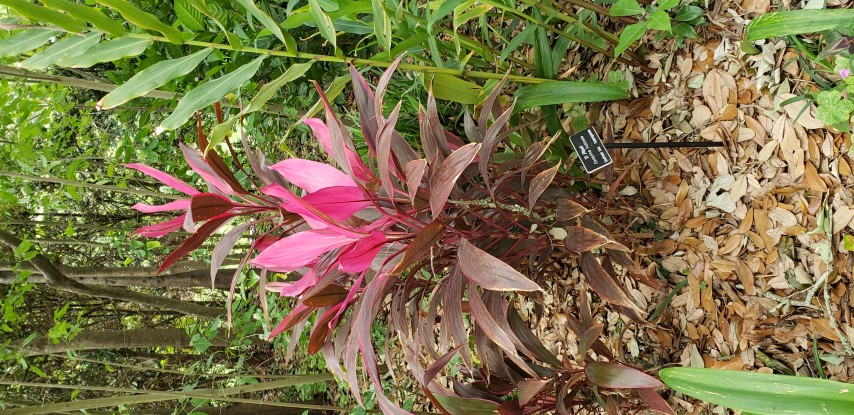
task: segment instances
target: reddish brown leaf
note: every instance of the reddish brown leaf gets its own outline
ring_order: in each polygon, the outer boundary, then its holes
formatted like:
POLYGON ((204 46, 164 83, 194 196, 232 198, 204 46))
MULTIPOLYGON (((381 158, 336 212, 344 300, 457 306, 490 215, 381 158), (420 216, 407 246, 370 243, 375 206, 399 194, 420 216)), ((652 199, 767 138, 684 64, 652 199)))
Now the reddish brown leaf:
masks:
POLYGON ((582 272, 585 276, 588 284, 602 299, 613 304, 621 305, 632 308, 637 308, 622 288, 602 267, 593 254, 589 252, 585 252, 582 256, 580 262, 582 272))
POLYGON ((447 221, 447 219, 436 219, 426 226, 412 241, 407 248, 402 259, 388 274, 392 276, 396 276, 424 257, 429 251, 432 246, 442 237, 447 221))
POLYGON ((325 312, 315 324, 315 327, 310 336, 307 351, 310 355, 315 353, 321 349, 331 331, 329 324, 337 314, 339 310, 339 307, 332 307, 325 312))
POLYGON ((537 284, 527 278, 508 264, 478 248, 465 239, 461 239, 458 255, 459 264, 464 275, 476 284, 486 289, 501 291, 536 291, 541 289, 537 284))
POLYGON ((593 342, 597 340, 602 333, 604 326, 600 323, 595 323, 592 327, 588 328, 580 338, 578 348, 580 356, 586 356, 587 351, 593 342))
POLYGON ((488 170, 489 162, 494 152, 502 137, 499 133, 504 127, 513 112, 513 104, 509 108, 497 118, 492 124, 484 133, 482 145, 479 156, 479 170, 485 181, 489 177, 488 170))
MULTIPOLYGON (((215 149, 209 149, 204 156, 205 160, 212 169, 230 185, 235 192, 247 194, 248 193, 243 187, 215 149)), ((198 141, 199 149, 207 149, 209 144, 202 130, 201 117, 200 113, 197 119, 198 135, 198 141)), ((221 109, 218 107, 219 103, 216 103, 217 113, 221 117, 221 109)), ((218 123, 223 123, 220 117, 218 123)))
POLYGON ((507 75, 505 75, 493 89, 485 100, 478 118, 478 124, 477 126, 481 140, 488 129, 488 121, 489 115, 491 112, 496 119, 500 117, 501 111, 500 107, 497 103, 497 100, 507 79, 507 75))
POLYGON ((576 226, 567 226, 563 228, 567 231, 567 235, 564 240, 565 247, 571 251, 580 253, 587 252, 593 249, 606 245, 609 241, 609 239, 594 231, 587 228, 576 226))
POLYGON ((519 406, 519 402, 515 399, 511 399, 501 404, 498 408, 498 413, 501 415, 523 415, 524 413, 523 409, 519 406))
POLYGON ((562 198, 557 200, 557 205, 555 214, 558 221, 567 221, 577 217, 588 211, 585 207, 567 198, 562 198))
POLYGON ((438 217, 447 202, 448 198, 458 179, 465 169, 474 159, 477 154, 481 144, 471 143, 457 149, 442 162, 437 169, 431 169, 430 174, 430 204, 431 212, 434 218, 438 217))
POLYGON ((434 362, 425 370, 424 375, 423 384, 425 385, 429 384, 442 369, 445 368, 450 361, 453 357, 462 347, 467 346, 467 344, 463 344, 452 349, 444 355, 434 362))
POLYGON ((409 198, 414 204, 418 190, 422 182, 427 167, 427 163, 426 159, 417 159, 409 162, 404 166, 404 170, 409 198))
POLYGON ((550 168, 539 173, 531 180, 529 188, 529 203, 528 205, 529 209, 533 209, 537 201, 542 194, 552 182, 561 164, 559 163, 551 168, 550 168))
POLYGON ((192 196, 190 210, 194 222, 204 221, 224 213, 232 209, 234 205, 231 200, 223 196, 211 193, 203 193, 192 196))
POLYGON ((394 184, 391 177, 393 168, 394 169, 391 150, 392 137, 401 106, 401 102, 399 102, 380 129, 378 133, 377 140, 378 145, 377 162, 380 182, 389 197, 394 197, 394 184))
POLYGON ((524 406, 553 382, 551 380, 533 379, 528 380, 523 380, 518 383, 519 401, 524 406))
POLYGON ((176 249, 168 255, 158 270, 158 274, 162 273, 166 269, 189 253, 202 245, 212 233, 218 229, 222 225, 234 216, 229 214, 225 214, 211 219, 199 227, 195 233, 190 236, 176 249))
POLYGON ((480 294, 473 285, 469 285, 468 294, 469 292, 469 301, 472 311, 471 315, 477 324, 487 337, 494 343, 509 354, 516 355, 516 349, 509 335, 502 330, 489 312, 482 300, 480 294))
POLYGON ((631 389, 654 388, 664 386, 662 382, 645 373, 638 370, 622 364, 614 362, 607 362, 596 361, 587 363, 585 367, 585 373, 588 381, 597 386, 605 388, 622 389, 631 389))
POLYGON ((349 290, 340 284, 329 284, 321 290, 310 297, 303 299, 304 304, 311 307, 326 307, 334 305, 344 300, 349 292, 349 290))
POLYGON ((555 367, 561 367, 561 361, 545 347, 539 339, 521 318, 516 309, 510 306, 507 313, 509 323, 512 331, 526 348, 536 355, 538 359, 555 367))
POLYGON ((666 401, 656 392, 654 388, 638 388, 637 392, 640 398, 652 409, 666 415, 676 415, 676 414, 666 401))

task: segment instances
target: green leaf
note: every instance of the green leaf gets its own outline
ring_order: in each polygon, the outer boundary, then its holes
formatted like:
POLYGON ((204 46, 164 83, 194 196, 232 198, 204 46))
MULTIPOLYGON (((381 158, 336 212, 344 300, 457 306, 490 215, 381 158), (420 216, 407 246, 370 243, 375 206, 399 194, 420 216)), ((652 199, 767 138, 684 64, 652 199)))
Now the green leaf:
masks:
POLYGON ((76 56, 83 53, 101 41, 99 34, 92 33, 86 36, 69 36, 57 42, 48 48, 38 53, 21 63, 21 67, 31 70, 43 70, 64 58, 76 56))
POLYGON ((624 51, 630 47, 632 43, 642 37, 646 28, 646 22, 641 22, 639 23, 631 24, 624 28, 620 35, 619 40, 614 53, 616 58, 624 51))
POLYGON ((155 31, 162 33, 171 42, 177 44, 183 44, 184 40, 179 30, 163 22, 157 17, 144 11, 126 0, 96 0, 97 2, 118 12, 127 20, 131 23, 143 29, 155 31))
POLYGON ((159 62, 139 72, 126 82, 108 94, 99 101, 98 106, 105 109, 113 108, 137 97, 144 95, 152 90, 157 88, 174 79, 187 74, 191 71, 213 51, 210 47, 181 58, 159 62))
POLYGON ((235 48, 240 48, 242 45, 239 38, 234 34, 227 30, 215 13, 215 11, 210 8, 201 0, 185 0, 192 6, 201 13, 212 20, 226 36, 229 45, 235 48))
POLYGON ((391 26, 391 22, 387 13, 382 3, 382 0, 372 0, 373 18, 373 31, 379 44, 387 51, 391 50, 391 43, 392 37, 391 26))
POLYGON ((504 62, 510 54, 518 48, 524 42, 528 40, 537 28, 538 27, 534 25, 530 25, 525 28, 522 32, 514 36, 507 44, 503 49, 501 54, 499 58, 499 62, 504 62))
POLYGON ((671 30, 671 20, 669 16, 666 11, 660 9, 650 15, 646 23, 648 28, 651 29, 660 30, 670 32, 671 30))
MULTIPOLYGON (((335 98, 340 95, 344 88, 351 80, 350 75, 346 74, 335 78, 324 91, 324 94, 330 102, 333 102, 335 98)), ((318 100, 306 113, 305 118, 310 118, 317 114, 322 108, 322 100, 318 100)))
POLYGON ((188 29, 195 31, 201 31, 205 30, 205 26, 204 17, 200 11, 190 5, 190 3, 186 0, 174 0, 174 8, 176 16, 183 26, 184 26, 188 29))
POLYGON ((851 112, 854 112, 854 103, 849 99, 842 97, 839 91, 833 90, 828 91, 822 91, 817 94, 816 99, 818 106, 816 116, 825 123, 831 125, 846 122, 850 119, 851 112))
POLYGON ((86 68, 102 62, 109 62, 141 54, 152 42, 151 40, 128 37, 122 37, 98 44, 88 49, 85 53, 70 57, 66 57, 58 61, 57 65, 65 67, 86 68))
POLYGON ((676 6, 680 3, 680 0, 660 0, 659 3, 659 10, 669 10, 676 6))
POLYGON ((13 0, 0 0, 0 5, 4 5, 10 8, 20 16, 34 22, 42 22, 54 25, 71 32, 80 33, 86 31, 87 27, 85 22, 51 9, 37 5, 33 1, 13 0))
POLYGON ((464 80, 452 75, 442 74, 434 74, 432 84, 432 91, 435 97, 439 99, 473 105, 478 103, 478 99, 482 90, 482 87, 472 82, 464 80))
POLYGON ((629 97, 626 89, 610 84, 598 82, 560 81, 550 81, 520 88, 517 92, 516 109, 520 110, 532 107, 568 103, 575 103, 596 102, 625 99, 629 97))
POLYGON ((217 79, 205 83, 195 88, 182 98, 170 116, 165 119, 157 129, 159 133, 165 130, 171 130, 181 126, 192 116, 194 112, 218 101, 228 93, 238 88, 251 78, 259 69, 266 56, 262 55, 251 62, 217 79))
POLYGON ((791 10, 762 14, 748 24, 745 35, 745 41, 754 41, 767 38, 820 32, 830 30, 839 30, 850 28, 854 19, 854 9, 825 9, 821 10, 791 10))
POLYGON ((328 41, 335 48, 337 48, 336 41, 336 35, 334 26, 330 18, 321 8, 317 0, 309 0, 310 10, 312 16, 322 37, 328 41))
POLYGON ((266 28, 270 30, 274 35, 284 43, 287 42, 278 24, 266 13, 257 7, 252 0, 235 0, 266 28))
POLYGON ((660 379, 671 388, 692 397, 733 409, 768 415, 791 414, 808 415, 849 414, 854 406, 854 389, 851 384, 807 377, 694 368, 666 368, 659 372, 660 379))
POLYGON ((705 14, 705 10, 700 7, 692 5, 687 5, 689 6, 682 7, 677 13, 674 19, 681 22, 688 22, 693 20, 705 14))
POLYGON ((245 108, 241 112, 224 123, 219 124, 214 127, 208 139, 209 143, 205 152, 222 142, 227 134, 241 117, 253 112, 260 110, 275 94, 280 88, 304 75, 308 71, 314 62, 291 65, 283 74, 273 81, 264 85, 245 108))
POLYGON ((109 18, 96 8, 75 3, 68 0, 41 0, 40 2, 47 7, 58 11, 62 11, 75 18, 84 22, 89 22, 95 27, 106 31, 114 36, 123 36, 125 32, 122 22, 109 18))
MULTIPOLYGON (((672 27, 672 33, 676 36, 680 36, 686 38, 695 39, 699 37, 695 30, 694 27, 688 24, 680 22, 672 27)), ((741 44, 745 44, 748 42, 744 42, 741 44)))
POLYGON ((634 16, 642 14, 644 11, 642 7, 637 0, 619 0, 612 5, 609 12, 611 16, 634 16))
POLYGON ((8 38, 0 40, 0 57, 15 56, 19 54, 31 51, 47 43, 51 38, 60 34, 62 32, 53 30, 30 29, 25 31, 20 32, 8 38))

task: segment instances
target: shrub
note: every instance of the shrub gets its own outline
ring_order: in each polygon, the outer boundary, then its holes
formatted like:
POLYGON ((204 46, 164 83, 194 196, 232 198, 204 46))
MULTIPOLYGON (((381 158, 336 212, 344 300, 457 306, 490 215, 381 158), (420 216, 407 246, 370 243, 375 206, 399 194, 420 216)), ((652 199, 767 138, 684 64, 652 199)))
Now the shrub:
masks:
MULTIPOLYGON (((314 315, 307 351, 322 353, 330 370, 346 382, 360 401, 359 364, 376 390, 377 401, 384 413, 406 413, 382 393, 377 346, 371 340, 371 327, 378 319, 385 322, 396 337, 412 375, 433 403, 452 414, 488 412, 525 413, 548 409, 567 414, 569 406, 599 401, 615 410, 619 404, 610 396, 606 404, 597 388, 637 388, 640 397, 655 408, 671 414, 665 402, 652 390, 662 383, 635 369, 612 361, 611 353, 598 338, 604 326, 596 324, 584 297, 580 318, 569 321, 582 343, 580 362, 557 358, 543 346, 512 306, 514 299, 535 298, 542 289, 536 282, 539 268, 557 248, 577 257, 590 287, 604 300, 637 321, 642 321, 628 295, 611 274, 611 261, 633 267, 624 247, 588 214, 588 209, 559 187, 565 176, 543 159, 554 139, 535 142, 524 150, 506 144, 502 163, 494 163, 493 156, 515 131, 506 125, 514 108, 499 108, 500 84, 487 99, 478 120, 467 123, 467 141, 445 130, 439 122, 433 95, 419 112, 421 153, 416 152, 396 130, 400 104, 386 117, 381 111, 384 93, 398 61, 380 78, 375 93, 354 67, 350 72, 368 156, 364 162, 357 153, 350 134, 325 101, 326 120, 304 119, 336 165, 295 158, 268 165, 243 142, 255 180, 253 193, 244 188, 213 149, 204 157, 185 145, 180 146, 189 164, 207 183, 211 192, 202 192, 180 180, 143 165, 128 165, 191 197, 161 206, 136 205, 141 212, 185 211, 177 218, 137 230, 144 236, 159 236, 181 228, 194 233, 165 260, 162 270, 202 244, 215 231, 243 216, 249 219, 226 232, 212 252, 213 274, 238 240, 250 227, 260 231, 244 261, 261 269, 261 292, 272 290, 295 300, 293 309, 270 333, 270 338, 291 330, 297 338, 314 315), (461 378, 444 385, 435 378, 458 354, 461 378), (265 282, 267 273, 297 273, 296 282, 265 282), (598 361, 586 356, 588 348, 601 357, 598 361), (603 251, 601 264, 593 250, 603 251), (531 279, 520 273, 527 268, 531 279)), ((208 147, 203 134, 198 146, 208 147)))

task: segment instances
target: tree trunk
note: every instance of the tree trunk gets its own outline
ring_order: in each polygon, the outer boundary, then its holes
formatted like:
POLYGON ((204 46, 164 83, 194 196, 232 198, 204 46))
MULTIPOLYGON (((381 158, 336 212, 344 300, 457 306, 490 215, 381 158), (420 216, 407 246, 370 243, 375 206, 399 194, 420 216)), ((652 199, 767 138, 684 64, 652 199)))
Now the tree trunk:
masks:
MULTIPOLYGON (((145 328, 146 329, 122 330, 110 330, 94 331, 84 330, 71 341, 54 344, 51 339, 45 336, 39 336, 25 346, 21 347, 22 341, 11 342, 13 347, 22 349, 24 355, 31 356, 60 353, 64 353, 70 350, 78 351, 95 350, 126 349, 163 347, 171 347, 182 348, 189 347, 191 339, 184 329, 176 328, 159 328, 155 329, 145 328)), ((213 346, 218 347, 227 346, 231 341, 221 338, 212 339, 213 346)), ((253 339, 253 343, 257 340, 257 344, 266 344, 262 339, 253 339)))

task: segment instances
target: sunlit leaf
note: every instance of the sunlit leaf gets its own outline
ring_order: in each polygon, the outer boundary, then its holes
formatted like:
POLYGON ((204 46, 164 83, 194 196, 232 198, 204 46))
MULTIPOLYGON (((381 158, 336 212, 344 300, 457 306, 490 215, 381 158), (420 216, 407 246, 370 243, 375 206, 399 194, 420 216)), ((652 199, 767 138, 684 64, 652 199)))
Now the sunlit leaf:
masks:
POLYGON ((19 15, 34 22, 41 22, 50 24, 57 26, 70 32, 79 33, 86 31, 87 29, 85 22, 73 17, 45 7, 38 5, 31 1, 19 0, 0 0, 0 5, 5 5, 14 11, 19 15))
POLYGON ((618 86, 606 83, 598 82, 554 81, 549 81, 520 88, 517 92, 516 110, 520 110, 532 107, 568 103, 598 102, 625 99, 629 96, 626 90, 618 86))
POLYGON ((191 71, 213 51, 207 48, 187 56, 175 59, 158 62, 151 66, 139 72, 126 82, 102 98, 98 103, 102 108, 107 109, 120 105, 134 98, 139 97, 157 88, 174 79, 187 74, 191 71))

